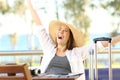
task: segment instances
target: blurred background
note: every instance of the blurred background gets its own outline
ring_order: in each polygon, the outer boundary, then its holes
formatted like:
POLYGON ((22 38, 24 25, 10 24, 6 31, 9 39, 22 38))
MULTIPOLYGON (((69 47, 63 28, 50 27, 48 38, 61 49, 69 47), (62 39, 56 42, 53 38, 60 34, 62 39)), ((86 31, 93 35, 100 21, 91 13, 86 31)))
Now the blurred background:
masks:
MULTIPOLYGON (((74 25, 80 30, 84 33, 85 39, 85 45, 89 43, 92 43, 94 38, 99 37, 109 37, 119 35, 120 31, 120 0, 31 0, 34 8, 38 13, 44 24, 46 24, 51 20, 55 19, 64 21, 74 25)), ((36 31, 34 22, 32 20, 30 12, 28 8, 27 7, 27 0, 0 0, 0 64, 15 63, 21 64, 22 63, 26 63, 30 65, 31 66, 40 66, 40 62, 42 54, 42 48, 35 34, 36 31)), ((120 43, 117 44, 112 46, 112 49, 114 54, 112 54, 112 65, 115 69, 120 67, 120 43)), ((107 67, 108 65, 108 54, 106 54, 103 50, 102 54, 98 54, 98 62, 99 62, 98 66, 101 68, 107 67)), ((88 68, 89 66, 88 61, 86 61, 85 67, 88 68)))

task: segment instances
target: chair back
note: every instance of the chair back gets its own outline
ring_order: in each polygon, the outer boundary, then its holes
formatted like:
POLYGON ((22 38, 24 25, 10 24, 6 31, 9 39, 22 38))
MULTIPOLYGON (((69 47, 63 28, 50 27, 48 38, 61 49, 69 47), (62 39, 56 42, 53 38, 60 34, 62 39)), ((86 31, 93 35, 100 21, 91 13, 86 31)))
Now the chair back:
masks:
POLYGON ((32 80, 32 77, 29 69, 28 68, 27 64, 23 64, 25 65, 0 65, 0 80, 32 80))

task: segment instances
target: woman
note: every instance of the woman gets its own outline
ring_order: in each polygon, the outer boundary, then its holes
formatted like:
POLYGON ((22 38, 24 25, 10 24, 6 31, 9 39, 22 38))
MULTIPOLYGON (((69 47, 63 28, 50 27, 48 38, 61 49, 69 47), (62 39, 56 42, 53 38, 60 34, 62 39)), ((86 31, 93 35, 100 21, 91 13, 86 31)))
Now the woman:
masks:
MULTIPOLYGON (((73 73, 77 74, 78 73, 84 73, 77 79, 80 80, 85 80, 84 67, 83 61, 87 58, 88 55, 90 50, 93 49, 94 45, 92 44, 88 44, 90 45, 83 46, 83 38, 84 40, 82 33, 80 32, 71 25, 60 21, 56 20, 51 21, 48 27, 49 29, 49 35, 46 30, 41 22, 41 21, 37 14, 33 8, 31 3, 30 0, 28 0, 28 6, 30 10, 33 17, 33 19, 39 27, 38 35, 40 42, 42 46, 43 52, 44 53, 41 65, 41 73, 59 74, 64 74, 73 73)), ((105 41, 103 41, 98 44, 99 48, 99 50, 102 49, 107 46, 108 43, 105 41)), ((111 43, 114 44, 118 42, 120 42, 120 36, 118 36, 113 38, 111 43)))

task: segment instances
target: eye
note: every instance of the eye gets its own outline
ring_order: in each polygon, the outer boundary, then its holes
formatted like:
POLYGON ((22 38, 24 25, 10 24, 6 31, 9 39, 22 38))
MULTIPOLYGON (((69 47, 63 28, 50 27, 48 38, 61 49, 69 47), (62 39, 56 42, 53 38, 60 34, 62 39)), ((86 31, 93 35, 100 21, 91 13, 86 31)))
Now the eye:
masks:
POLYGON ((70 30, 66 29, 63 31, 67 32, 70 30))
POLYGON ((61 31, 61 28, 59 28, 58 31, 61 31))
POLYGON ((69 32, 69 29, 65 28, 67 29, 64 29, 65 32, 69 32))

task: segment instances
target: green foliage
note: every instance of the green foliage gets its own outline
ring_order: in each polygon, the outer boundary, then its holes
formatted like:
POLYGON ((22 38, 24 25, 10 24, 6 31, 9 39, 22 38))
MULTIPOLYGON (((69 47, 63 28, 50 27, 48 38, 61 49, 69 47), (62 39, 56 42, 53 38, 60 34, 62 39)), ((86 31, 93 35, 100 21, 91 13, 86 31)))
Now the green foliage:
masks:
POLYGON ((101 5, 103 8, 108 10, 111 14, 111 15, 115 16, 113 15, 120 16, 120 0, 112 0, 110 1, 109 1, 103 4, 103 2, 101 5))
POLYGON ((9 5, 8 5, 6 1, 6 3, 2 1, 0 1, 0 11, 3 15, 4 14, 10 10, 9 5))
MULTIPOLYGON (((108 11, 109 12, 111 16, 115 18, 120 17, 120 0, 91 0, 91 5, 89 6, 93 9, 96 8, 97 10, 97 7, 101 7, 108 11), (100 5, 95 5, 97 4, 93 2, 96 2, 100 5)), ((120 26, 120 23, 119 18, 117 22, 112 22, 114 29, 110 34, 112 35, 110 36, 114 36, 118 35, 118 31, 120 26)))
POLYGON ((8 0, 3 1, 5 0, 1 1, 0 2, 0 12, 4 13, 3 14, 12 12, 15 13, 22 15, 21 14, 23 15, 26 9, 26 5, 24 3, 25 0, 16 0, 12 3, 14 3, 12 7, 9 6, 8 1, 8 0))
MULTIPOLYGON (((109 1, 103 4, 101 4, 102 7, 108 11, 109 11, 110 14, 114 17, 119 17, 120 15, 120 0, 110 0, 112 1, 107 0, 109 1)), ((119 20, 116 24, 117 27, 111 32, 111 36, 114 36, 118 35, 118 31, 120 26, 120 22, 119 20)), ((114 25, 113 26, 114 28, 114 25)))
POLYGON ((85 35, 86 38, 88 33, 88 29, 90 26, 90 20, 87 14, 86 13, 86 6, 88 3, 88 1, 86 0, 66 0, 62 3, 65 4, 63 6, 65 10, 65 19, 69 22, 70 22, 75 25, 76 28, 77 26, 78 30, 82 31, 85 35))
POLYGON ((99 7, 101 7, 109 11, 112 16, 116 16, 114 15, 119 16, 120 16, 120 0, 91 0, 90 8, 91 7, 93 9, 99 7))
POLYGON ((24 3, 24 0, 15 0, 15 2, 13 10, 14 13, 24 14, 26 9, 26 7, 24 3))

